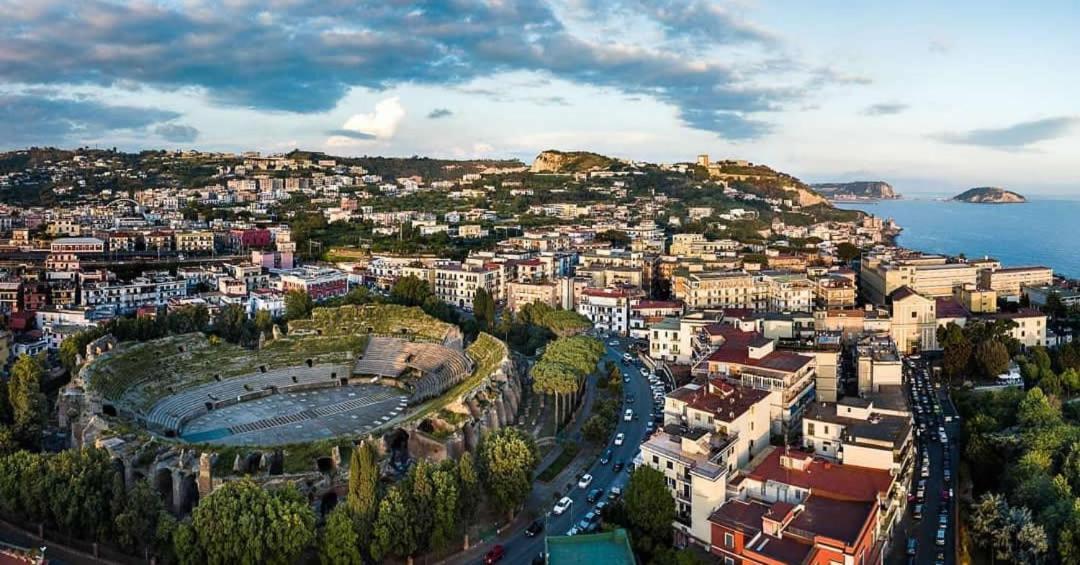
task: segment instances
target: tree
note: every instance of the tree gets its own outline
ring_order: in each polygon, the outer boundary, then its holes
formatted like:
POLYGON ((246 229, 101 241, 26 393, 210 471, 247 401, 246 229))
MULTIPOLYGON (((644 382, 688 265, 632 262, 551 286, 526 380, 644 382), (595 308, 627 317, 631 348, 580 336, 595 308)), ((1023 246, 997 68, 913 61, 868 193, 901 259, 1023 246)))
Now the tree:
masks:
POLYGON ((1027 392, 1024 398, 1019 403, 1017 414, 1018 423, 1025 428, 1030 429, 1044 428, 1060 423, 1060 411, 1054 406, 1040 388, 1036 387, 1027 392))
POLYGON ((475 514, 481 492, 479 478, 472 455, 466 451, 460 458, 457 465, 457 474, 459 485, 459 515, 463 523, 470 523, 475 514))
MULTIPOLYGON (((261 563, 292 564, 315 539, 315 515, 292 485, 272 493, 246 478, 228 482, 200 501, 191 515, 196 545, 208 564, 238 563, 247 564, 261 563)), ((177 546, 177 555, 182 553, 177 546)))
POLYGON ((992 378, 1007 371, 1009 364, 1009 353, 1007 347, 1002 343, 996 339, 990 339, 979 343, 975 350, 975 360, 982 374, 988 378, 992 378))
POLYGON ((481 442, 478 452, 478 460, 479 474, 487 492, 491 495, 497 509, 503 513, 510 514, 524 503, 532 487, 532 473, 539 460, 534 439, 515 428, 502 428, 490 434, 481 442))
POLYGON ((624 503, 628 519, 634 528, 655 541, 665 539, 670 535, 672 523, 675 517, 675 502, 668 488, 665 478, 661 472, 646 466, 642 466, 635 469, 630 477, 624 498, 624 503))
POLYGON ((487 290, 481 287, 476 290, 472 303, 473 313, 482 331, 491 332, 496 320, 496 308, 494 300, 487 290))
POLYGON ((365 540, 371 538, 373 526, 379 511, 378 489, 379 471, 375 449, 369 442, 365 441, 354 448, 350 459, 349 480, 349 487, 347 501, 359 538, 365 540))
POLYGON ((425 301, 431 294, 428 282, 412 275, 408 275, 397 280, 391 289, 390 296, 393 302, 407 306, 418 306, 423 305, 425 301))
POLYGON ((115 524, 117 539, 122 547, 129 551, 140 553, 147 550, 156 545, 158 537, 158 521, 165 509, 160 497, 147 480, 141 480, 136 482, 126 497, 126 503, 123 511, 115 516, 115 524))
POLYGON ((458 482, 450 471, 438 470, 432 474, 432 481, 434 488, 434 522, 429 544, 431 548, 437 551, 443 551, 449 546, 458 530, 459 502, 459 495, 458 482))
POLYGON ((265 336, 270 336, 274 325, 273 319, 272 319, 268 310, 260 310, 256 312, 253 322, 256 330, 261 334, 265 336))
POLYGON ((861 250, 856 246, 848 242, 841 242, 837 248, 837 255, 840 260, 845 263, 849 263, 855 259, 859 258, 861 255, 861 250))
POLYGON ((973 347, 962 328, 951 321, 946 327, 939 329, 939 342, 943 349, 943 368, 946 375, 950 380, 963 375, 970 365, 973 347))
POLYGON ((321 537, 319 548, 319 561, 325 565, 348 565, 361 563, 362 559, 359 547, 359 539, 348 506, 344 505, 337 505, 328 516, 321 537))
POLYGON ((9 392, 15 436, 23 446, 34 449, 40 447, 42 430, 47 418, 47 400, 41 389, 41 381, 44 375, 44 367, 42 358, 23 354, 17 359, 11 370, 9 392))
POLYGON ((407 494, 410 507, 410 514, 413 518, 414 528, 417 534, 417 544, 419 549, 425 549, 432 533, 435 521, 435 489, 432 479, 432 466, 426 461, 421 459, 410 469, 403 486, 407 494))
POLYGON ((309 318, 314 307, 314 303, 309 294, 301 290, 291 290, 285 294, 285 313, 284 315, 287 320, 297 320, 309 318))
POLYGON ((595 235, 594 240, 601 242, 610 242, 613 248, 627 248, 631 242, 631 238, 623 231, 614 229, 610 229, 599 233, 595 235))
POLYGON ((379 505, 378 518, 374 527, 371 550, 372 556, 377 562, 388 556, 403 558, 411 555, 417 550, 416 533, 406 494, 402 492, 400 486, 393 486, 389 490, 379 505))

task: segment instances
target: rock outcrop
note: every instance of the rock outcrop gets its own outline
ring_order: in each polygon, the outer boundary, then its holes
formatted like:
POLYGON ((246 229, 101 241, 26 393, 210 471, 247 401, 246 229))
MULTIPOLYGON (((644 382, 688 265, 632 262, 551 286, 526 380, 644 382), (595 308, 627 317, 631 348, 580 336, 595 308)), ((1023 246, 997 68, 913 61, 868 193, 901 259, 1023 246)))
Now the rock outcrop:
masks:
POLYGON ((994 187, 975 187, 967 190, 960 194, 953 197, 952 200, 970 203, 1000 204, 1015 203, 1023 203, 1027 201, 1025 197, 1017 193, 1002 188, 994 187))
POLYGON ((594 170, 604 169, 617 162, 615 159, 594 153, 581 151, 565 152, 553 150, 547 150, 540 153, 535 159, 530 168, 531 173, 556 173, 569 174, 594 170))
POLYGON ((882 181, 855 181, 857 182, 811 184, 811 188, 825 196, 832 199, 878 200, 895 199, 899 197, 889 183, 882 181))

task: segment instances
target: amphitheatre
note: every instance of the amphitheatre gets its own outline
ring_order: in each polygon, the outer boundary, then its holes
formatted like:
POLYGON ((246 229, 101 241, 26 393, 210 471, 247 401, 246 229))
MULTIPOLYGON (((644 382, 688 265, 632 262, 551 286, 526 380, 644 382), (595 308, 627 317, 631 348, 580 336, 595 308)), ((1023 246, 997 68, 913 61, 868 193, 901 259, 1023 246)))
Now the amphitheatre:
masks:
POLYGON ((177 335, 140 343, 95 343, 87 347, 87 360, 79 375, 91 408, 104 419, 129 423, 154 439, 181 445, 218 446, 274 447, 341 438, 377 437, 396 430, 427 437, 423 455, 450 457, 474 446, 485 427, 498 427, 515 414, 520 390, 504 343, 484 333, 466 348, 460 329, 431 317, 418 308, 382 304, 315 309, 310 319, 289 321, 287 335, 277 330, 254 349, 246 349, 200 333, 177 335), (502 406, 502 390, 509 383, 514 390, 510 406, 502 406), (501 414, 486 414, 498 404, 501 414))

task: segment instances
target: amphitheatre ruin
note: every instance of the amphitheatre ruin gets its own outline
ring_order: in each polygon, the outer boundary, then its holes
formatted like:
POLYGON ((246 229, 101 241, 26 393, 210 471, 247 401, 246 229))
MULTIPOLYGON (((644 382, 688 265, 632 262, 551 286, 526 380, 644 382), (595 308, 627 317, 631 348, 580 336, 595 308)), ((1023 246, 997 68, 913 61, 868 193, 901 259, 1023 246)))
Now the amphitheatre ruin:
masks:
POLYGON ((197 332, 149 341, 118 343, 108 335, 89 344, 76 379, 62 392, 59 407, 61 422, 70 428, 74 444, 108 448, 130 481, 149 475, 176 510, 183 511, 219 484, 234 477, 253 476, 269 482, 290 477, 305 480, 312 495, 333 494, 343 453, 360 440, 373 440, 393 466, 418 457, 440 460, 474 449, 486 432, 513 422, 521 400, 522 381, 507 348, 501 341, 483 332, 467 346, 459 328, 426 315, 421 309, 394 305, 367 305, 315 309, 310 319, 290 321, 285 334, 278 329, 251 350, 197 332))

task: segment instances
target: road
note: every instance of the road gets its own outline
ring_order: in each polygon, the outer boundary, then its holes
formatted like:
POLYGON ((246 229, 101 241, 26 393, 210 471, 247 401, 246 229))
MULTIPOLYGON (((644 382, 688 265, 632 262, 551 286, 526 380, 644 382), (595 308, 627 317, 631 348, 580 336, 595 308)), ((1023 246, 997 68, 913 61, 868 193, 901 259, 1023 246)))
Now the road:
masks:
MULTIPOLYGON (((565 494, 574 500, 570 510, 559 516, 552 515, 550 501, 546 502, 545 516, 545 532, 534 537, 527 537, 522 530, 515 533, 507 540, 501 541, 507 553, 503 563, 518 564, 529 563, 544 550, 544 535, 563 535, 596 505, 587 503, 586 497, 590 490, 600 488, 607 494, 613 486, 625 487, 632 462, 645 435, 645 428, 652 410, 652 393, 648 381, 640 374, 640 364, 622 365, 621 360, 629 340, 610 337, 605 339, 606 353, 603 362, 610 360, 618 363, 623 373, 630 375, 630 382, 624 382, 623 395, 632 394, 635 400, 629 407, 633 409, 636 418, 630 422, 623 421, 621 412, 615 433, 625 433, 625 440, 622 446, 615 446, 610 438, 607 447, 613 450, 612 461, 605 465, 601 464, 598 459, 589 466, 588 471, 594 478, 588 488, 578 488, 575 481, 574 488, 565 494), (619 473, 613 472, 613 463, 623 461, 626 467, 619 473), (619 345, 613 346, 607 342, 616 340, 619 345)), ((624 401, 623 410, 628 407, 624 401)))
POLYGON ((925 496, 911 501, 901 527, 908 537, 898 536, 894 547, 905 552, 910 538, 917 539, 917 554, 909 563, 941 563, 949 565, 955 562, 956 521, 957 517, 955 499, 958 463, 958 451, 956 440, 959 436, 959 421, 954 407, 948 397, 948 389, 944 383, 937 389, 938 381, 929 375, 929 369, 923 361, 917 360, 909 366, 905 366, 906 380, 915 415, 917 455, 915 461, 915 476, 911 491, 917 495, 921 481, 925 481, 925 496), (937 536, 943 509, 946 522, 944 545, 937 545, 937 536), (924 478, 921 471, 924 454, 929 462, 929 474, 924 478), (944 428, 948 442, 943 444, 939 437, 939 427, 944 428), (914 515, 918 504, 921 504, 921 519, 916 519, 914 515), (944 472, 947 466, 951 474, 949 481, 945 481, 944 472), (951 497, 944 497, 942 492, 951 489, 953 493, 951 497), (925 432, 918 432, 919 426, 925 426, 925 432))

